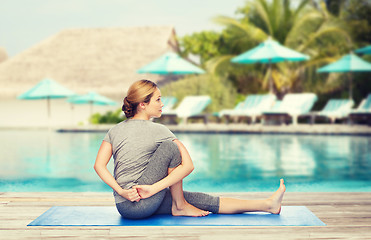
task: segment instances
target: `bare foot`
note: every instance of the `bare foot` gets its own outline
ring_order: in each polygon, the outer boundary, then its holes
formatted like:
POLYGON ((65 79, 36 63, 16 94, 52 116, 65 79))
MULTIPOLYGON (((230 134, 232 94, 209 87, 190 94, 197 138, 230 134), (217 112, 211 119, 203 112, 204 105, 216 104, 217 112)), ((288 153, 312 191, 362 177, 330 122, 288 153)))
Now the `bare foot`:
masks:
POLYGON ((185 202, 181 207, 177 206, 174 202, 172 205, 172 215, 175 216, 185 216, 200 217, 209 215, 209 212, 197 208, 187 202, 185 202))
POLYGON ((276 192, 268 199, 269 208, 268 212, 275 214, 280 214, 281 209, 281 205, 282 201, 286 188, 284 184, 284 180, 282 179, 280 179, 280 186, 276 192))

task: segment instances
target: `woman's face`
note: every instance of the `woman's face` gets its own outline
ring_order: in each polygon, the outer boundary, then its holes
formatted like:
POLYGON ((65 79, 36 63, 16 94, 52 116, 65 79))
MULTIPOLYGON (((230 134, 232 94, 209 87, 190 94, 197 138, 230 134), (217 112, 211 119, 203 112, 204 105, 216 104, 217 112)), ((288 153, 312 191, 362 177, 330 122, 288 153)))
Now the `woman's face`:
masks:
POLYGON ((147 115, 151 118, 153 118, 151 117, 157 118, 161 117, 162 112, 162 108, 164 105, 161 100, 161 93, 159 89, 157 87, 156 90, 153 94, 153 95, 148 104, 144 104, 146 105, 145 111, 147 115))

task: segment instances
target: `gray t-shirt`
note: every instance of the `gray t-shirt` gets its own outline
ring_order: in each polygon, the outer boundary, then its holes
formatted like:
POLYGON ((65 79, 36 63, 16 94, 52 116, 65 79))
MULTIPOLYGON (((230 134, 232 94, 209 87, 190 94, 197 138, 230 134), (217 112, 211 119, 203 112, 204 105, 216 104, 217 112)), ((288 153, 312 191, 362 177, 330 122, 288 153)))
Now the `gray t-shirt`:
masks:
MULTIPOLYGON (((166 127, 164 125, 145 120, 131 120, 129 119, 116 125, 110 129, 103 140, 111 144, 112 146, 112 152, 114 160, 114 177, 120 186, 125 189, 130 189, 132 186, 137 185, 137 182, 146 168, 149 160, 158 147, 163 141, 176 139, 175 135, 166 127)), ((114 193, 116 204, 127 200, 114 191, 114 193)))

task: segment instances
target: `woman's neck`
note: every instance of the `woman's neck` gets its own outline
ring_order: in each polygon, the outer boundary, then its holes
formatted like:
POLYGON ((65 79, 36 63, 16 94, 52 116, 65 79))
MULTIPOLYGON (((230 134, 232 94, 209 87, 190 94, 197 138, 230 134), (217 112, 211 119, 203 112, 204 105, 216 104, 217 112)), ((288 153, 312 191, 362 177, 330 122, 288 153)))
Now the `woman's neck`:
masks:
POLYGON ((131 118, 133 120, 149 120, 150 119, 146 114, 142 114, 138 113, 131 118))

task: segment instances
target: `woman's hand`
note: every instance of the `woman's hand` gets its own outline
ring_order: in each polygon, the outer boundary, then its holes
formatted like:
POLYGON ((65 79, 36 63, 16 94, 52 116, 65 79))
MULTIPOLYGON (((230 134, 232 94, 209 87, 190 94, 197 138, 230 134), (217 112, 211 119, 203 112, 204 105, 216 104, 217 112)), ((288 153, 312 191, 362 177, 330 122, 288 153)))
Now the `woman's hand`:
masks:
POLYGON ((154 189, 153 185, 135 185, 137 186, 133 186, 133 187, 138 193, 141 199, 149 198, 150 197, 156 193, 155 189, 154 189))
POLYGON ((134 188, 130 188, 132 189, 122 189, 122 191, 118 194, 132 202, 137 201, 135 202, 139 202, 141 198, 138 193, 138 191, 134 188))

